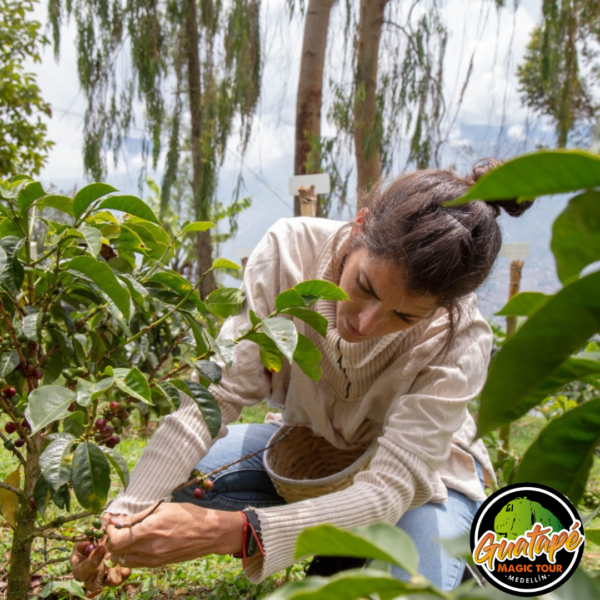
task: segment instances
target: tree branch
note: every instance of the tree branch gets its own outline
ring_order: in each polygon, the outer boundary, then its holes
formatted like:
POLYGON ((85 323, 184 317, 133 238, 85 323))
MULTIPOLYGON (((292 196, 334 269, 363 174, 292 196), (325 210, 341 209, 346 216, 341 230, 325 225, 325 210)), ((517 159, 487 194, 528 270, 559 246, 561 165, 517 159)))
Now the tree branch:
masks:
POLYGON ((12 492, 17 495, 23 497, 25 497, 25 492, 22 490, 4 482, 0 482, 0 488, 5 489, 12 492))

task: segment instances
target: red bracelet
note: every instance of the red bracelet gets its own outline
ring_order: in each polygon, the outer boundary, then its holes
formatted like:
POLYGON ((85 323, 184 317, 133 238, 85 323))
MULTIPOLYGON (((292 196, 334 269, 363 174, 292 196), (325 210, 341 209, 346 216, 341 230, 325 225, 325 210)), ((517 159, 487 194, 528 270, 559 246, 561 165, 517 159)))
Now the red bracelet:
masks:
POLYGON ((248 544, 249 540, 248 535, 252 536, 256 543, 257 547, 260 551, 263 557, 265 556, 264 550, 263 550, 259 536, 255 530, 251 523, 249 523, 246 515, 242 510, 237 512, 242 515, 244 523, 243 526, 243 536, 242 551, 232 555, 237 558, 242 558, 242 573, 245 573, 248 555, 247 552, 248 544))

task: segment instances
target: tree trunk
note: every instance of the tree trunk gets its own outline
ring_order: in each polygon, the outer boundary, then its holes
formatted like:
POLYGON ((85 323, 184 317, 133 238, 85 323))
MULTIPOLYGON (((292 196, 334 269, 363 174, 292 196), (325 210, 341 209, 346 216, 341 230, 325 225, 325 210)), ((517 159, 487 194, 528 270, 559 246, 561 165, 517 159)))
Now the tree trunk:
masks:
MULTIPOLYGON (((188 79, 188 90, 191 119, 191 146, 193 177, 193 197, 196 220, 207 220, 201 195, 202 185, 202 150, 201 145, 202 123, 201 90, 199 47, 200 42, 198 25, 197 10, 195 0, 190 0, 186 22, 186 34, 187 42, 186 47, 188 79)), ((196 251, 199 276, 210 269, 212 262, 212 245, 209 231, 197 233, 196 251)), ((200 294, 203 299, 215 288, 214 276, 211 271, 204 279, 200 288, 200 294)))
POLYGON ((356 84, 356 94, 354 102, 354 131, 355 153, 357 169, 357 196, 358 208, 361 208, 361 194, 368 189, 381 178, 382 170, 380 155, 380 146, 381 142, 376 121, 376 97, 377 87, 378 53, 385 8, 389 0, 361 0, 357 57, 356 84))
POLYGON ((28 500, 33 494, 36 482, 41 473, 39 465, 39 459, 41 452, 41 440, 36 436, 31 440, 35 447, 28 450, 26 460, 23 489, 25 493, 25 499, 20 498, 17 516, 17 527, 14 531, 10 556, 10 563, 7 584, 6 597, 12 600, 28 600, 31 577, 31 552, 37 511, 29 505, 28 500))
MULTIPOLYGON (((319 147, 315 144, 320 141, 323 76, 327 35, 331 9, 335 0, 309 0, 305 24, 300 72, 297 96, 294 174, 299 175, 320 171, 320 162, 319 147)), ((297 195, 294 200, 294 216, 300 216, 300 201, 297 195)), ((317 216, 320 216, 320 206, 317 204, 317 216)))

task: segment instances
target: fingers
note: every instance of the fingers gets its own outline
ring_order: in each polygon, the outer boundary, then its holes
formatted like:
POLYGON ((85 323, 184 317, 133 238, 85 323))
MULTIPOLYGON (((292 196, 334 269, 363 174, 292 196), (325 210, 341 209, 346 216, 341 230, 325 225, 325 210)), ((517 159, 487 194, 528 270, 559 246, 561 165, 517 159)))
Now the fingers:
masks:
POLYGON ((117 587, 121 585, 131 574, 132 570, 118 565, 116 567, 109 569, 105 580, 109 587, 117 587))
POLYGON ((107 551, 107 546, 101 543, 97 546, 89 556, 85 556, 81 551, 88 545, 87 541, 76 545, 73 553, 71 557, 71 563, 74 578, 80 581, 87 581, 97 570, 102 564, 103 559, 107 551))

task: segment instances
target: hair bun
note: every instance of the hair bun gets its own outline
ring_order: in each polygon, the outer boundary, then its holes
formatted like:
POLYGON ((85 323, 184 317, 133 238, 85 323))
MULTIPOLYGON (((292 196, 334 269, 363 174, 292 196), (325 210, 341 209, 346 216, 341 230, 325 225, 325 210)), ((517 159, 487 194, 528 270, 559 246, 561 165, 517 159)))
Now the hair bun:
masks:
MULTIPOLYGON (((496 217, 500 216, 502 208, 510 217, 519 217, 529 209, 533 203, 532 201, 520 202, 515 198, 510 199, 500 200, 487 203, 494 213, 496 217)), ((473 165, 472 172, 466 179, 473 186, 479 179, 490 171, 500 166, 502 161, 491 158, 484 158, 479 160, 473 165)))

